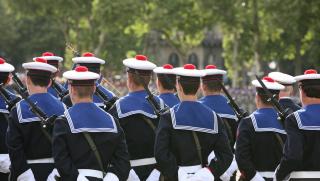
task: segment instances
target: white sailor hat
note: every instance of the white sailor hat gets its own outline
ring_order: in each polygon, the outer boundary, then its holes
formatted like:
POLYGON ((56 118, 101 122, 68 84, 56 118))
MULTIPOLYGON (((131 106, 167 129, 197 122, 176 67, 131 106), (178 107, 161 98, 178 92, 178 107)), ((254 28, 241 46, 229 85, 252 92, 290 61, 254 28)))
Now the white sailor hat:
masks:
POLYGON ((76 64, 105 64, 105 60, 103 60, 99 58, 95 57, 96 56, 92 53, 88 52, 84 53, 83 53, 81 57, 76 57, 72 58, 72 61, 76 64))
MULTIPOLYGON (((63 58, 58 56, 55 56, 54 53, 50 52, 44 52, 40 58, 46 59, 48 62, 51 61, 55 61, 62 62, 63 60, 63 58)), ((37 58, 39 57, 37 57, 33 58, 34 62, 36 58, 37 58)))
POLYGON ((11 72, 15 70, 15 69, 11 64, 7 63, 6 62, 3 58, 0 58, 0 72, 11 72))
POLYGON ((172 65, 170 64, 166 64, 161 67, 157 67, 154 69, 153 70, 154 73, 159 74, 174 74, 173 70, 174 70, 172 65))
POLYGON ((146 56, 142 55, 136 55, 135 58, 128 58, 124 60, 123 59, 123 64, 127 67, 132 69, 141 70, 150 70, 150 71, 156 68, 156 65, 154 63, 150 62, 146 56))
POLYGON ((317 71, 313 69, 308 69, 310 70, 306 70, 303 75, 296 76, 294 77, 296 81, 311 80, 320 79, 320 73, 319 75, 317 71))
POLYGON ((186 64, 182 67, 175 68, 174 70, 173 70, 176 75, 188 77, 202 77, 206 74, 203 71, 196 69, 196 66, 192 64, 186 64))
POLYGON ((84 66, 78 66, 73 70, 68 71, 64 73, 63 72, 63 77, 69 80, 70 84, 73 85, 81 86, 90 85, 94 85, 95 81, 95 80, 99 79, 100 75, 96 73, 88 71, 88 68, 84 66))
POLYGON ((205 76, 212 75, 225 75, 227 72, 225 70, 217 69, 218 68, 214 65, 208 65, 204 68, 206 69, 201 70, 205 72, 205 76))
POLYGON ((47 60, 39 57, 37 57, 34 62, 23 63, 22 65, 24 69, 29 70, 37 70, 49 72, 54 73, 57 71, 57 68, 47 63, 47 60))
MULTIPOLYGON (((276 82, 276 81, 271 78, 266 76, 265 78, 264 76, 262 80, 265 85, 267 89, 272 90, 283 90, 285 87, 282 85, 276 82)), ((257 88, 262 88, 262 86, 259 82, 258 80, 254 80, 252 81, 252 85, 253 85, 257 88)))
POLYGON ((280 72, 271 72, 267 75, 271 78, 277 82, 283 85, 291 85, 295 83, 296 81, 293 76, 280 72))

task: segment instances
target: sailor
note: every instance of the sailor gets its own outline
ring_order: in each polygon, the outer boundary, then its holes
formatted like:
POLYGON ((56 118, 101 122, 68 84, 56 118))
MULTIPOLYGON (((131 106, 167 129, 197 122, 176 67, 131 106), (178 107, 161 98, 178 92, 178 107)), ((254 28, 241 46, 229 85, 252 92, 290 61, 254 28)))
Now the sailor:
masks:
MULTIPOLYGON (((9 157, 8 153, 8 149, 5 142, 6 132, 8 125, 8 116, 9 112, 7 102, 6 104, 5 100, 1 95, 0 100, 0 180, 8 180, 9 172, 10 172, 9 168, 11 163, 9 157)), ((10 80, 10 73, 15 69, 11 64, 7 63, 6 62, 3 58, 0 58, 0 82, 2 87, 8 84, 10 80)), ((17 97, 8 91, 5 88, 5 90, 9 96, 10 100, 13 100, 17 97)))
MULTIPOLYGON (((31 110, 29 105, 25 100, 21 100, 10 112, 10 117, 6 139, 11 163, 11 174, 10 179, 16 181, 22 181, 26 180, 30 181, 39 180, 39 181, 46 180, 49 174, 54 169, 54 164, 52 156, 52 149, 50 136, 52 131, 52 126, 48 125, 44 128, 40 119, 31 110)), ((29 100, 35 104, 39 108, 49 117, 54 115, 59 116, 64 113, 65 107, 62 102, 47 92, 47 90, 51 83, 51 77, 57 70, 54 66, 47 64, 46 60, 38 57, 35 62, 23 63, 23 68, 27 70, 27 77, 26 82, 29 95, 29 100)))
MULTIPOLYGON (((60 64, 63 60, 63 58, 55 55, 51 52, 44 52, 40 58, 47 60, 47 63, 57 68, 57 71, 52 78, 56 78, 57 77, 60 70, 59 67, 59 62, 60 64)), ((48 89, 49 94, 50 93, 57 98, 60 99, 59 94, 55 88, 54 88, 52 84, 51 85, 48 89)), ((62 93, 65 93, 67 90, 59 83, 55 80, 56 84, 56 86, 58 86, 62 93)), ((39 57, 36 57, 32 59, 34 60, 39 57)))
MULTIPOLYGON (((253 80, 252 83, 256 88, 256 94, 255 101, 257 108, 251 115, 241 120, 238 130, 238 134, 236 142, 236 152, 235 150, 236 159, 241 175, 240 179, 247 181, 255 181, 272 180, 275 168, 276 168, 280 161, 283 145, 285 141, 286 133, 281 123, 278 119, 277 112, 273 108, 260 84, 257 80, 253 80)), ((270 92, 275 95, 278 100, 280 90, 284 89, 284 86, 276 82, 269 77, 264 77, 262 80, 270 92)))
POLYGON ((293 98, 294 91, 294 87, 293 87, 296 82, 296 81, 293 76, 279 72, 272 72, 267 75, 277 82, 281 84, 286 87, 282 90, 280 90, 279 97, 279 102, 284 109, 285 109, 289 108, 291 112, 293 112, 299 110, 301 107, 297 104, 293 98))
POLYGON ((176 76, 173 71, 173 66, 170 64, 166 64, 161 67, 157 67, 152 71, 157 74, 157 79, 156 84, 159 92, 159 96, 158 97, 162 99, 167 106, 172 107, 180 102, 178 97, 175 94, 175 86, 176 76))
POLYGON ((155 151, 155 157, 164 180, 201 180, 206 181, 221 180, 228 180, 234 171, 226 173, 227 168, 231 164, 233 156, 231 150, 224 126, 221 119, 213 110, 198 102, 196 94, 200 86, 200 78, 205 74, 196 68, 193 64, 187 64, 182 68, 175 68, 175 74, 177 75, 176 86, 178 94, 181 102, 171 108, 160 117, 159 125, 156 132, 155 151), (222 179, 226 174, 228 175, 227 179, 222 179))
MULTIPOLYGON (((100 70, 101 65, 105 64, 105 60, 95 57, 94 53, 87 52, 83 53, 81 57, 76 57, 72 58, 72 60, 75 65, 75 67, 80 65, 81 66, 85 66, 87 67, 89 71, 99 74, 100 76, 98 80, 96 82, 96 88, 101 90, 108 99, 108 101, 107 99, 109 105, 105 105, 105 104, 102 98, 100 97, 95 93, 93 96, 93 102, 100 107, 107 111, 114 103, 118 98, 116 97, 114 93, 110 91, 101 85, 102 80, 104 79, 102 75, 100 75, 100 70)), ((72 103, 69 96, 66 96, 63 101, 68 107, 72 107, 72 103)))
POLYGON ((279 166, 276 172, 276 180, 286 180, 290 176, 291 180, 320 180, 320 141, 319 143, 320 135, 320 118, 319 114, 320 110, 320 74, 318 74, 316 70, 311 69, 305 71, 303 75, 296 76, 294 79, 298 81, 300 97, 303 107, 297 111, 288 116, 285 121, 285 125, 287 134, 287 140, 284 147, 284 152, 279 166))
POLYGON ((78 66, 73 70, 65 72, 62 76, 67 79, 70 86, 70 95, 73 105, 72 107, 65 111, 64 115, 55 121, 53 133, 53 153, 56 167, 62 180, 102 180, 113 181, 126 180, 130 170, 129 155, 127 149, 124 133, 117 120, 111 115, 103 110, 93 103, 92 97, 96 86, 95 81, 99 78, 99 74, 88 71, 88 68, 84 66, 78 66), (96 147, 96 151, 92 150, 96 147))
POLYGON ((202 82, 201 86, 204 97, 202 97, 199 101, 210 108, 218 114, 225 124, 226 129, 230 143, 231 148, 233 148, 235 143, 237 127, 238 125, 238 120, 232 108, 228 105, 228 101, 221 93, 221 84, 223 84, 223 77, 227 72, 223 70, 217 69, 215 65, 207 65, 203 71, 205 72, 205 76, 201 78, 202 82))
MULTIPOLYGON (((125 132, 128 149, 130 156, 130 163, 132 168, 129 175, 129 180, 146 180, 154 178, 159 179, 160 174, 156 167, 156 161, 154 157, 154 151, 155 129, 158 124, 158 116, 150 104, 146 99, 147 93, 143 86, 149 84, 151 77, 152 71, 156 66, 155 64, 149 61, 145 55, 136 55, 135 58, 130 58, 123 60, 123 64, 127 67, 127 85, 130 93, 116 101, 115 105, 111 108, 110 112, 119 119, 121 126, 125 132)), ((164 108, 164 103, 158 97, 154 97, 160 107, 164 108)))

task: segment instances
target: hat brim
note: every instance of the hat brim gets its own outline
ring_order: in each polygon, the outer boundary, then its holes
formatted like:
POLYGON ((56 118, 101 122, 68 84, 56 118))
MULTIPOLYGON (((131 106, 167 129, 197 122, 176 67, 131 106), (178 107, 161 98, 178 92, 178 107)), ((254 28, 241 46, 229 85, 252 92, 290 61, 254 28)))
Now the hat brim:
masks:
POLYGON ((153 69, 153 72, 157 74, 174 74, 173 70, 175 69, 166 69, 162 67, 155 67, 157 68, 153 69))
POLYGON ((78 63, 92 63, 105 64, 105 60, 99 59, 101 58, 93 57, 75 57, 71 59, 73 60, 72 61, 77 64, 78 63))
POLYGON ((293 78, 297 81, 308 80, 316 79, 320 79, 320 74, 307 74, 303 75, 296 76, 293 78))
POLYGON ((285 74, 281 72, 272 72, 268 74, 268 78, 269 77, 281 84, 287 84, 285 85, 292 84, 296 83, 296 81, 293 76, 286 74, 285 74))
POLYGON ((149 61, 145 61, 137 60, 134 58, 130 58, 123 60, 123 64, 127 67, 134 69, 141 70, 152 70, 156 68, 156 65, 153 63, 149 61))
POLYGON ((23 68, 27 70, 31 69, 36 70, 41 70, 50 72, 54 73, 57 72, 57 68, 53 66, 46 63, 38 62, 27 62, 29 63, 24 63, 22 64, 23 68))
POLYGON ((180 67, 173 69, 173 72, 177 75, 181 76, 194 77, 201 77, 205 76, 205 72, 201 71, 203 70, 193 69, 185 69, 181 67, 180 67))
MULTIPOLYGON (((262 80, 265 85, 267 88, 267 89, 274 90, 283 90, 285 87, 282 85, 276 82, 269 82, 262 80)), ((252 83, 252 85, 256 86, 254 87, 262 88, 262 85, 260 84, 258 80, 253 80, 252 83)))
POLYGON ((11 64, 5 63, 4 64, 0 64, 0 72, 13 72, 15 69, 11 64))
POLYGON ((205 69, 203 70, 206 75, 225 75, 227 72, 225 70, 217 69, 205 69))
POLYGON ((43 56, 39 57, 35 57, 33 58, 34 62, 37 58, 42 58, 46 60, 55 60, 61 62, 63 61, 63 58, 58 56, 43 56))
POLYGON ((88 80, 99 79, 100 75, 96 73, 92 72, 78 72, 74 70, 70 70, 72 71, 68 71, 64 73, 63 72, 63 77, 69 80, 88 80))

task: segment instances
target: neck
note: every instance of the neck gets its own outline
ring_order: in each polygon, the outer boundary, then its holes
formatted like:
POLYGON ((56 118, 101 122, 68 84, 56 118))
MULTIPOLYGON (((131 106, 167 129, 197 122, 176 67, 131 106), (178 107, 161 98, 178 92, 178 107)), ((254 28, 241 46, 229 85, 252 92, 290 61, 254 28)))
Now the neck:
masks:
POLYGON ((259 109, 266 108, 273 108, 273 106, 271 105, 267 105, 263 104, 261 105, 257 105, 258 110, 259 109))
POLYGON ((74 105, 78 103, 92 103, 93 101, 91 97, 81 98, 74 97, 76 98, 72 99, 73 106, 74 105))
POLYGON ((318 98, 307 98, 307 100, 305 100, 302 102, 304 106, 315 104, 320 104, 320 99, 318 98))
POLYGON ((30 95, 41 93, 47 93, 47 88, 45 87, 37 87, 39 86, 31 88, 28 90, 28 91, 30 95))
POLYGON ((159 88, 159 92, 160 94, 171 93, 175 93, 175 91, 173 90, 169 90, 165 89, 161 90, 159 88))
POLYGON ((197 101, 197 96, 195 95, 188 95, 182 94, 184 95, 179 95, 180 100, 183 101, 197 101))
POLYGON ((216 95, 220 95, 221 93, 222 92, 208 91, 203 91, 204 96, 216 95))
POLYGON ((129 92, 135 92, 144 90, 144 87, 140 86, 139 87, 135 87, 129 88, 129 92))

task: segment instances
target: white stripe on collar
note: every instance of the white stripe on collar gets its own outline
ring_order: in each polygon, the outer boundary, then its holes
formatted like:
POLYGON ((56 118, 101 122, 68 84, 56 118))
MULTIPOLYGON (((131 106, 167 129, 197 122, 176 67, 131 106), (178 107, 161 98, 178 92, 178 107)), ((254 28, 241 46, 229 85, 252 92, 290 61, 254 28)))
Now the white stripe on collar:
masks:
POLYGON ((11 113, 6 109, 0 109, 0 113, 11 113))
POLYGON ((299 129, 306 130, 320 130, 320 126, 304 126, 301 121, 300 115, 299 114, 297 110, 295 113, 294 111, 294 115, 297 121, 297 126, 298 124, 299 129))
POLYGON ((285 130, 283 130, 275 128, 259 128, 256 121, 255 116, 252 114, 250 117, 252 121, 252 123, 256 132, 276 132, 282 134, 286 134, 285 130))
POLYGON ((224 114, 216 113, 222 118, 234 119, 235 121, 239 121, 238 120, 237 116, 230 114, 224 114))
POLYGON ((26 119, 22 118, 22 115, 21 108, 20 104, 23 100, 24 99, 20 100, 16 105, 18 118, 19 119, 19 123, 26 123, 30 122, 41 121, 39 117, 35 116, 37 117, 27 118, 26 119))
MULTIPOLYGON (((70 129, 72 133, 89 132, 107 132, 118 133, 118 130, 115 122, 113 117, 111 116, 110 115, 112 122, 114 128, 81 128, 75 129, 73 123, 73 122, 69 113, 68 110, 65 110, 64 114, 69 124, 70 129)), ((101 109, 104 113, 109 114, 107 113, 103 110, 100 108, 98 109, 101 109)))
POLYGON ((172 123, 174 129, 184 130, 195 131, 209 133, 214 134, 218 133, 218 125, 217 116, 214 111, 212 111, 214 118, 214 127, 213 131, 212 129, 203 128, 188 126, 184 126, 176 125, 176 120, 173 108, 170 108, 170 111, 172 123))

